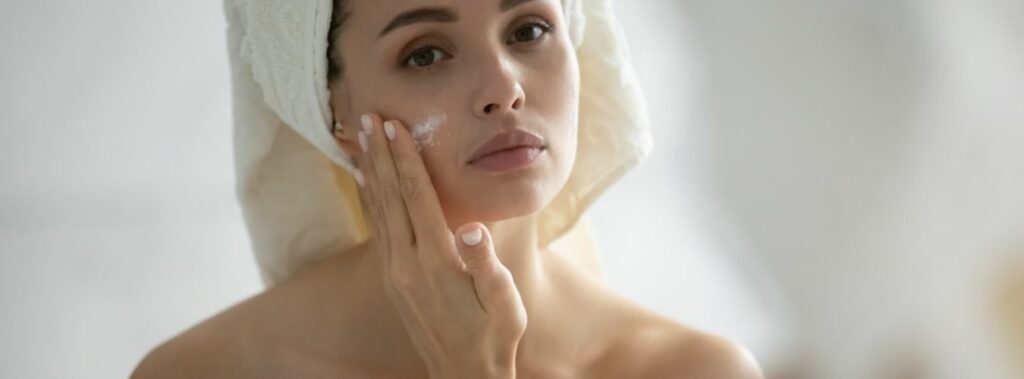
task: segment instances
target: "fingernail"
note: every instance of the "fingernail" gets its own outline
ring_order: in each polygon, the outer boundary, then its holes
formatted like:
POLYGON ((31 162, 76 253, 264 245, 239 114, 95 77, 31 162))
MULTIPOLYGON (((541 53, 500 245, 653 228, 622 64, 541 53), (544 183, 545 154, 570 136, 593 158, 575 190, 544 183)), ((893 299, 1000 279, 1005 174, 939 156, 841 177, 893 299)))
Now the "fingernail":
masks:
POLYGON ((365 133, 368 135, 372 134, 373 126, 373 121, 369 114, 366 114, 362 115, 361 120, 365 133))
POLYGON ((357 182, 357 184, 361 187, 365 186, 365 178, 363 174, 360 169, 355 169, 354 172, 354 176, 357 182))
POLYGON ((393 140, 395 135, 395 129, 393 123, 390 121, 388 121, 384 123, 384 130, 386 135, 389 140, 393 140))
POLYGON ((460 237, 465 244, 469 246, 474 246, 478 245, 481 241, 483 236, 482 235, 482 231, 479 229, 474 229, 471 231, 462 233, 460 237))
POLYGON ((363 152, 368 152, 368 144, 367 140, 366 133, 360 131, 358 135, 359 143, 363 152))

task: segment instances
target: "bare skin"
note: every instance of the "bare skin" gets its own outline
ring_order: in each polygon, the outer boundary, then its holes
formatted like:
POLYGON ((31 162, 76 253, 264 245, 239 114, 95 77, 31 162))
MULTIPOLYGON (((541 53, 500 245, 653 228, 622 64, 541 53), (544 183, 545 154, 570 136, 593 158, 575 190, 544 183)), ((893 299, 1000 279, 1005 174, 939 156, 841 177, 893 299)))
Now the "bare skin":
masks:
MULTIPOLYGON (((172 376, 201 377, 258 377, 475 378, 508 379, 514 378, 651 377, 761 378, 755 363, 742 350, 718 338, 694 331, 641 309, 604 286, 591 271, 559 254, 537 248, 535 217, 529 216, 488 223, 483 243, 474 252, 460 244, 457 251, 463 267, 456 269, 454 258, 447 270, 437 265, 436 259, 449 250, 435 248, 450 238, 441 234, 433 244, 427 241, 429 233, 444 233, 448 229, 425 214, 441 219, 439 203, 427 181, 426 191, 416 190, 414 175, 425 181, 427 172, 415 155, 405 155, 413 158, 390 182, 408 184, 387 205, 377 206, 376 200, 364 200, 364 209, 376 220, 375 235, 407 240, 414 232, 422 252, 387 249, 378 238, 340 254, 182 334, 149 354, 133 376, 140 378, 172 376), (436 287, 442 277, 470 277, 473 281, 459 282, 470 292, 464 303, 441 309, 433 299, 450 298, 452 294, 418 292, 423 299, 412 301, 416 292, 395 296, 396 280, 405 280, 409 286, 456 292, 458 287, 436 287), (477 275, 490 266, 510 274, 513 280, 496 292, 487 290, 495 278, 477 275), (467 314, 477 313, 481 304, 495 322, 474 326, 467 314), (504 291, 515 295, 511 306, 491 307, 495 296, 504 291), (401 208, 396 215, 402 221, 388 226, 381 221, 388 207, 401 208), (508 358, 508 365, 493 366, 493 357, 508 358), (424 345, 423 336, 438 338, 440 342, 424 345), (498 329, 500 338, 478 338, 498 329), (395 271, 394 261, 414 270, 395 271), (428 318, 410 322, 410 314, 428 318), (481 265, 483 257, 497 258, 481 265), (424 233, 424 222, 433 228, 424 233), (509 328, 519 331, 507 336, 509 328)), ((378 131, 370 153, 364 148, 363 160, 374 154, 374 165, 396 165, 391 159, 414 151, 410 134, 397 128, 395 142, 386 142, 378 131)), ((384 187, 387 180, 370 175, 363 186, 384 187)), ((370 197, 387 195, 387 191, 373 191, 370 197)))
POLYGON ((331 106, 338 124, 338 146, 356 159, 360 172, 360 199, 374 231, 369 242, 340 253, 184 332, 152 351, 137 368, 133 378, 489 378, 761 378, 756 362, 741 347, 647 311, 607 288, 588 262, 597 252, 585 243, 568 244, 569 254, 540 246, 536 214, 564 188, 574 165, 579 91, 578 64, 562 20, 560 2, 552 0, 518 2, 466 0, 351 0, 350 17, 339 39, 346 55, 345 76, 331 84, 331 106), (473 153, 488 139, 511 130, 529 131, 544 140, 544 151, 527 167, 498 175, 474 165, 473 153), (417 152, 407 127, 434 109, 446 113, 446 122, 435 135, 435 143, 417 152), (382 33, 394 16, 419 7, 430 7, 433 15, 382 33), (486 228, 486 250, 454 241, 468 225, 486 228), (507 271, 510 276, 497 297, 482 290, 481 282, 498 283, 494 273, 507 271), (473 270, 472 258, 486 252, 493 259, 473 270), (499 308, 488 309, 489 300, 515 298, 499 308), (457 307, 439 307, 434 298, 452 298, 457 307), (406 292, 396 297, 396 280, 404 280, 406 292), (397 127, 385 138, 384 120, 397 127), (404 268, 395 276, 396 261, 404 268))
MULTIPOLYGON (((428 378, 426 368, 413 347, 396 312, 383 291, 379 260, 372 252, 370 242, 336 256, 197 325, 153 350, 138 367, 132 378, 428 378)), ((540 257, 545 271, 537 286, 538 291, 523 292, 530 323, 520 342, 516 364, 517 378, 762 378, 758 368, 744 349, 722 338, 693 329, 646 310, 614 292, 573 258, 549 251, 540 257)))

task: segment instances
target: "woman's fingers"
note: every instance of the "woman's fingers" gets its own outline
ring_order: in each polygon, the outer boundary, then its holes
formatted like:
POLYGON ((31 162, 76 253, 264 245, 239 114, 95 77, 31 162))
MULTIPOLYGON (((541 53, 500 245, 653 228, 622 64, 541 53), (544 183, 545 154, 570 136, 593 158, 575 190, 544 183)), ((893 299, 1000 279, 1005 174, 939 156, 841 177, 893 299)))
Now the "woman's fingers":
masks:
POLYGON ((398 174, 394 164, 388 141, 383 129, 380 117, 374 113, 361 116, 361 122, 364 129, 361 133, 360 139, 366 139, 369 152, 364 153, 372 160, 373 173, 366 176, 372 176, 376 180, 367 180, 369 190, 374 193, 372 206, 377 207, 377 215, 384 218, 378 220, 387 231, 380 242, 393 251, 407 251, 414 244, 414 235, 404 201, 401 194, 398 174))
POLYGON ((356 160, 364 175, 360 183, 360 197, 370 219, 384 266, 383 285, 417 350, 434 373, 440 368, 455 367, 469 357, 490 351, 488 361, 514 359, 516 347, 526 328, 526 312, 510 271, 497 259, 489 232, 482 223, 465 224, 455 235, 449 231, 438 198, 422 160, 409 133, 399 122, 389 122, 385 128, 379 116, 372 114, 364 117, 366 128, 357 134, 360 150, 356 160), (453 268, 463 265, 466 274, 453 268), (481 310, 488 316, 481 317, 481 310))
POLYGON ((446 259, 449 266, 457 263, 446 222, 438 197, 426 168, 411 136, 403 124, 398 121, 388 121, 383 124, 390 141, 393 161, 398 174, 400 191, 405 203, 410 221, 414 231, 416 244, 421 247, 420 252, 428 253, 420 257, 426 262, 446 259))
MULTIPOLYGON (((362 131, 353 133, 356 138, 349 138, 345 137, 340 126, 335 129, 335 137, 338 141, 339 147, 355 158, 357 169, 353 174, 358 185, 359 199, 367 224, 374 236, 383 236, 387 234, 378 221, 384 219, 380 209, 376 205, 374 189, 377 185, 377 177, 373 174, 375 170, 373 161, 368 156, 368 140, 362 131), (355 149, 349 149, 345 144, 355 144, 355 149)), ((386 265, 390 264, 390 249, 381 249, 382 262, 386 265)), ((381 240, 384 237, 376 237, 381 240)))
POLYGON ((456 234, 458 238, 458 253, 472 277, 478 300, 485 311, 491 314, 506 314, 511 312, 525 321, 525 314, 519 292, 516 288, 510 272, 500 261, 495 253, 489 232, 482 223, 471 223, 461 226, 456 234))

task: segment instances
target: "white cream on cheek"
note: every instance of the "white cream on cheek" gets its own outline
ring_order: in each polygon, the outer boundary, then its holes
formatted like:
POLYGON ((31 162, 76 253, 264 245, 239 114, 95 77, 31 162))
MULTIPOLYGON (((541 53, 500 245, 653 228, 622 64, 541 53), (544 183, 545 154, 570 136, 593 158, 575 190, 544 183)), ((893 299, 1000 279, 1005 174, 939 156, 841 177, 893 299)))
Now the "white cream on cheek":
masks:
POLYGON ((422 120, 414 125, 412 129, 412 136, 417 147, 417 151, 421 152, 424 146, 431 146, 435 144, 433 138, 434 132, 447 121, 447 115, 441 111, 434 111, 427 116, 422 120))

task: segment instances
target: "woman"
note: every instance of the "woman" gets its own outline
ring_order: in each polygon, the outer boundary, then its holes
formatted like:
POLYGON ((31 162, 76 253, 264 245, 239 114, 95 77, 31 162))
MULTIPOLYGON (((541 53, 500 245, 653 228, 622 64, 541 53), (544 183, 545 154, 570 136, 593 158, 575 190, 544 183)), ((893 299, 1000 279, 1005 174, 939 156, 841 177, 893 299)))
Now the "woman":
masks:
POLYGON ((608 289, 594 272, 596 251, 580 217, 592 200, 650 150, 642 104, 630 75, 618 29, 607 1, 505 0, 432 0, 410 1, 350 0, 228 0, 228 16, 236 99, 236 147, 241 199, 263 275, 270 288, 160 345, 143 360, 132 377, 439 378, 760 378, 759 369, 744 349, 722 339, 687 327, 639 307, 608 289))

